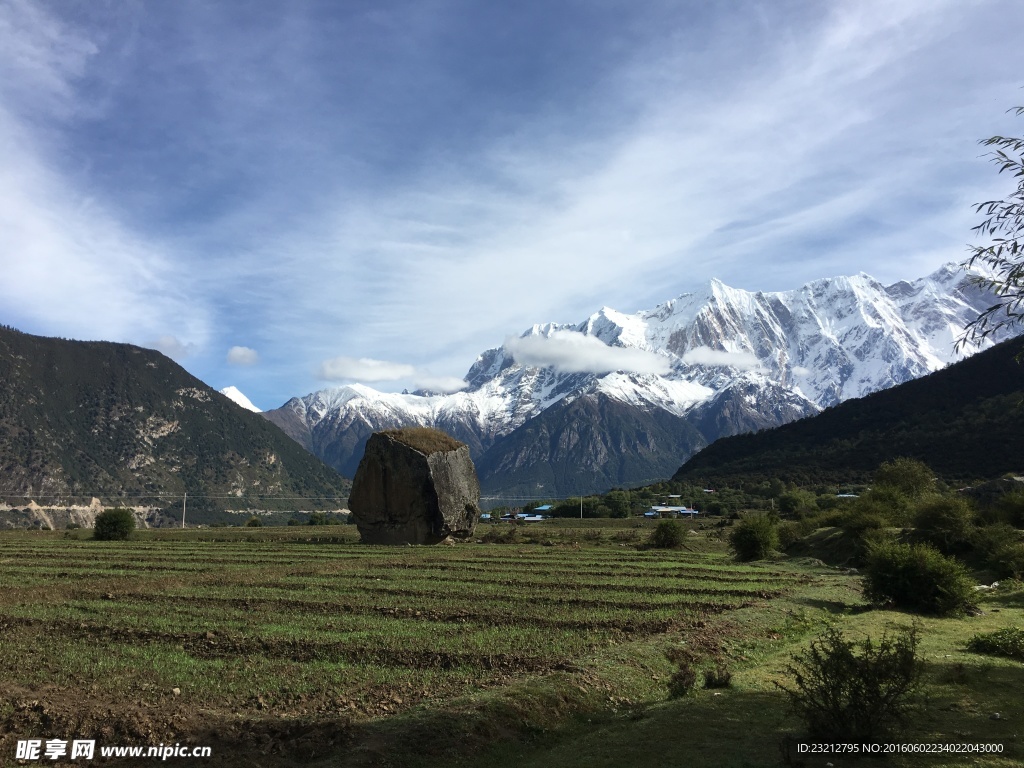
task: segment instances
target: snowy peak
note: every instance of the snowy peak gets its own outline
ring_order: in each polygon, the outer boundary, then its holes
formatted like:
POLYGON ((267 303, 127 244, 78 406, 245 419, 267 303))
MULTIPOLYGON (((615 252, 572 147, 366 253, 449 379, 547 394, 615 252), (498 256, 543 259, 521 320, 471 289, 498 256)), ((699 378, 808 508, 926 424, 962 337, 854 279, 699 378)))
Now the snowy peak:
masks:
MULTIPOLYGON (((445 395, 383 393, 362 385, 332 388, 294 399, 276 412, 289 429, 343 474, 353 474, 367 436, 376 430, 414 424, 441 428, 464 442, 498 474, 506 472, 523 492, 531 482, 553 484, 546 474, 554 466, 586 466, 563 454, 580 451, 641 470, 640 465, 587 443, 584 434, 628 440, 653 441, 648 458, 671 445, 688 445, 692 450, 719 437, 774 426, 819 412, 823 408, 925 375, 979 350, 975 347, 954 350, 963 328, 994 300, 955 265, 946 265, 926 277, 885 286, 867 274, 821 278, 789 292, 754 292, 733 288, 717 279, 646 311, 626 314, 605 305, 580 323, 533 324, 518 339, 528 339, 534 366, 516 361, 513 343, 483 351, 468 371, 465 390, 445 395), (581 346, 605 360, 666 360, 668 365, 592 374, 565 364, 564 349, 557 349, 567 331, 582 334, 613 349, 589 343, 581 346), (583 418, 580 414, 598 414, 609 422, 586 426, 559 421, 583 418), (550 343, 557 348, 547 356, 534 351, 550 343)), ((614 483, 650 480, 621 471, 614 483)), ((481 480, 492 489, 504 487, 498 476, 481 480)), ((593 477, 612 477, 596 467, 593 477)), ((1006 336, 985 341, 986 347, 1006 336)))
POLYGON ((254 405, 240 390, 233 386, 229 386, 220 390, 220 392, 238 405, 252 412, 261 413, 261 410, 254 405))

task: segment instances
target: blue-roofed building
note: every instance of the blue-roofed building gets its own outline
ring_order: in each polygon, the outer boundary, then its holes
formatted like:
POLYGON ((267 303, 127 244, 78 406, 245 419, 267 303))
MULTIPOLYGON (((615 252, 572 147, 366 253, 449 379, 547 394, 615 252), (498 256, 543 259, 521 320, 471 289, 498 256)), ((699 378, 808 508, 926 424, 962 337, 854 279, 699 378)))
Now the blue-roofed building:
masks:
POLYGON ((701 513, 697 510, 681 506, 653 506, 644 516, 650 518, 676 518, 683 517, 694 518, 701 513))

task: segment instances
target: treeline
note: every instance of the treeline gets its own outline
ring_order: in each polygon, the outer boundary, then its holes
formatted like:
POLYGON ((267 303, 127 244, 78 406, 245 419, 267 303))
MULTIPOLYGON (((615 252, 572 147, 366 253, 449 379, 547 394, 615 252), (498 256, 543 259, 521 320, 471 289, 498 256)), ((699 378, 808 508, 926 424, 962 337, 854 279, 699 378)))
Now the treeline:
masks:
POLYGON ((922 461, 953 484, 997 477, 1007 472, 1022 470, 1020 457, 1024 456, 1024 368, 1018 359, 1024 352, 1024 339, 1016 338, 931 375, 833 407, 820 415, 759 433, 721 439, 692 457, 673 477, 673 482, 700 485, 739 485, 776 480, 800 486, 867 484, 880 463, 899 457, 909 457, 922 461))

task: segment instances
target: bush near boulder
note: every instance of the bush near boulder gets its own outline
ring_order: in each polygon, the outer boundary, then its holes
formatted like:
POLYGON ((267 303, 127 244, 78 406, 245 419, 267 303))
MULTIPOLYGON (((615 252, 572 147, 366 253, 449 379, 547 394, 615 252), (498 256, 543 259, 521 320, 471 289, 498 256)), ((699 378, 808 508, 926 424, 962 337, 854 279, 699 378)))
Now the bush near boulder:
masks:
POLYGON ((768 515, 753 515, 742 519, 734 528, 729 537, 730 546, 734 552, 737 559, 743 561, 766 559, 779 545, 778 531, 775 523, 768 515))
POLYGON ((95 520, 93 538, 102 541, 127 540, 135 528, 135 519, 131 510, 124 508, 113 508, 98 514, 95 520))
POLYGON ((875 545, 868 553, 865 569, 864 592, 868 600, 881 604, 891 604, 895 607, 940 616, 960 615, 976 608, 977 602, 974 582, 963 564, 926 544, 907 544, 885 541, 875 545))

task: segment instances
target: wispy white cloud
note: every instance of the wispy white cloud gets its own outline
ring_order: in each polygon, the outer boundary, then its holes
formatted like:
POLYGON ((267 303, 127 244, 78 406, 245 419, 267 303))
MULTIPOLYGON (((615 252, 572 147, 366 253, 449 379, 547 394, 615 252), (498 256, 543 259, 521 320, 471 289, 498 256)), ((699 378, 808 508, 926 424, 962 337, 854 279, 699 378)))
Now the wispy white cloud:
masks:
POLYGON ((259 362, 259 356, 256 350, 243 346, 233 346, 227 351, 226 360, 228 364, 240 366, 251 366, 259 362))
POLYGON ((745 352, 732 352, 724 350, 717 350, 704 346, 688 349, 681 358, 683 362, 689 365, 701 365, 706 366, 729 367, 745 370, 756 369, 759 365, 759 361, 755 355, 745 352))
POLYGON ((324 361, 320 366, 318 373, 320 379, 330 381, 363 381, 367 382, 392 381, 410 378, 415 374, 415 369, 410 365, 367 358, 353 358, 341 356, 324 361))
POLYGON ((49 14, 40 6, 27 0, 8 0, 0 6, 0 31, 3 35, 4 45, 0 47, 0 96, 9 107, 28 107, 29 111, 44 109, 52 114, 63 116, 76 109, 72 81, 82 75, 89 61, 99 51, 94 42, 71 30, 56 17, 49 14))
POLYGON ((666 357, 648 351, 631 348, 609 346, 596 337, 569 330, 555 330, 549 336, 533 335, 507 338, 503 346, 519 364, 530 367, 553 367, 562 372, 608 373, 614 371, 660 374, 668 374, 671 365, 666 357))
POLYGON ((453 376, 433 376, 425 374, 417 374, 413 379, 413 386, 417 389, 428 390, 433 392, 446 393, 451 393, 463 390, 468 386, 467 382, 461 378, 453 376))
POLYGON ((173 335, 165 334, 150 343, 149 346, 158 351, 179 362, 190 356, 195 350, 195 346, 189 343, 185 343, 173 335))
POLYGON ((74 86, 98 50, 93 43, 34 4, 16 0, 0 5, 0 24, 6 44, 0 46, 0 196, 0 255, 5 279, 0 280, 0 299, 7 317, 39 332, 74 337, 152 343, 180 359, 208 339, 208 307, 195 301, 187 271, 165 245, 132 231, 110 206, 78 188, 65 169, 70 159, 57 137, 65 123, 81 112, 74 86))

